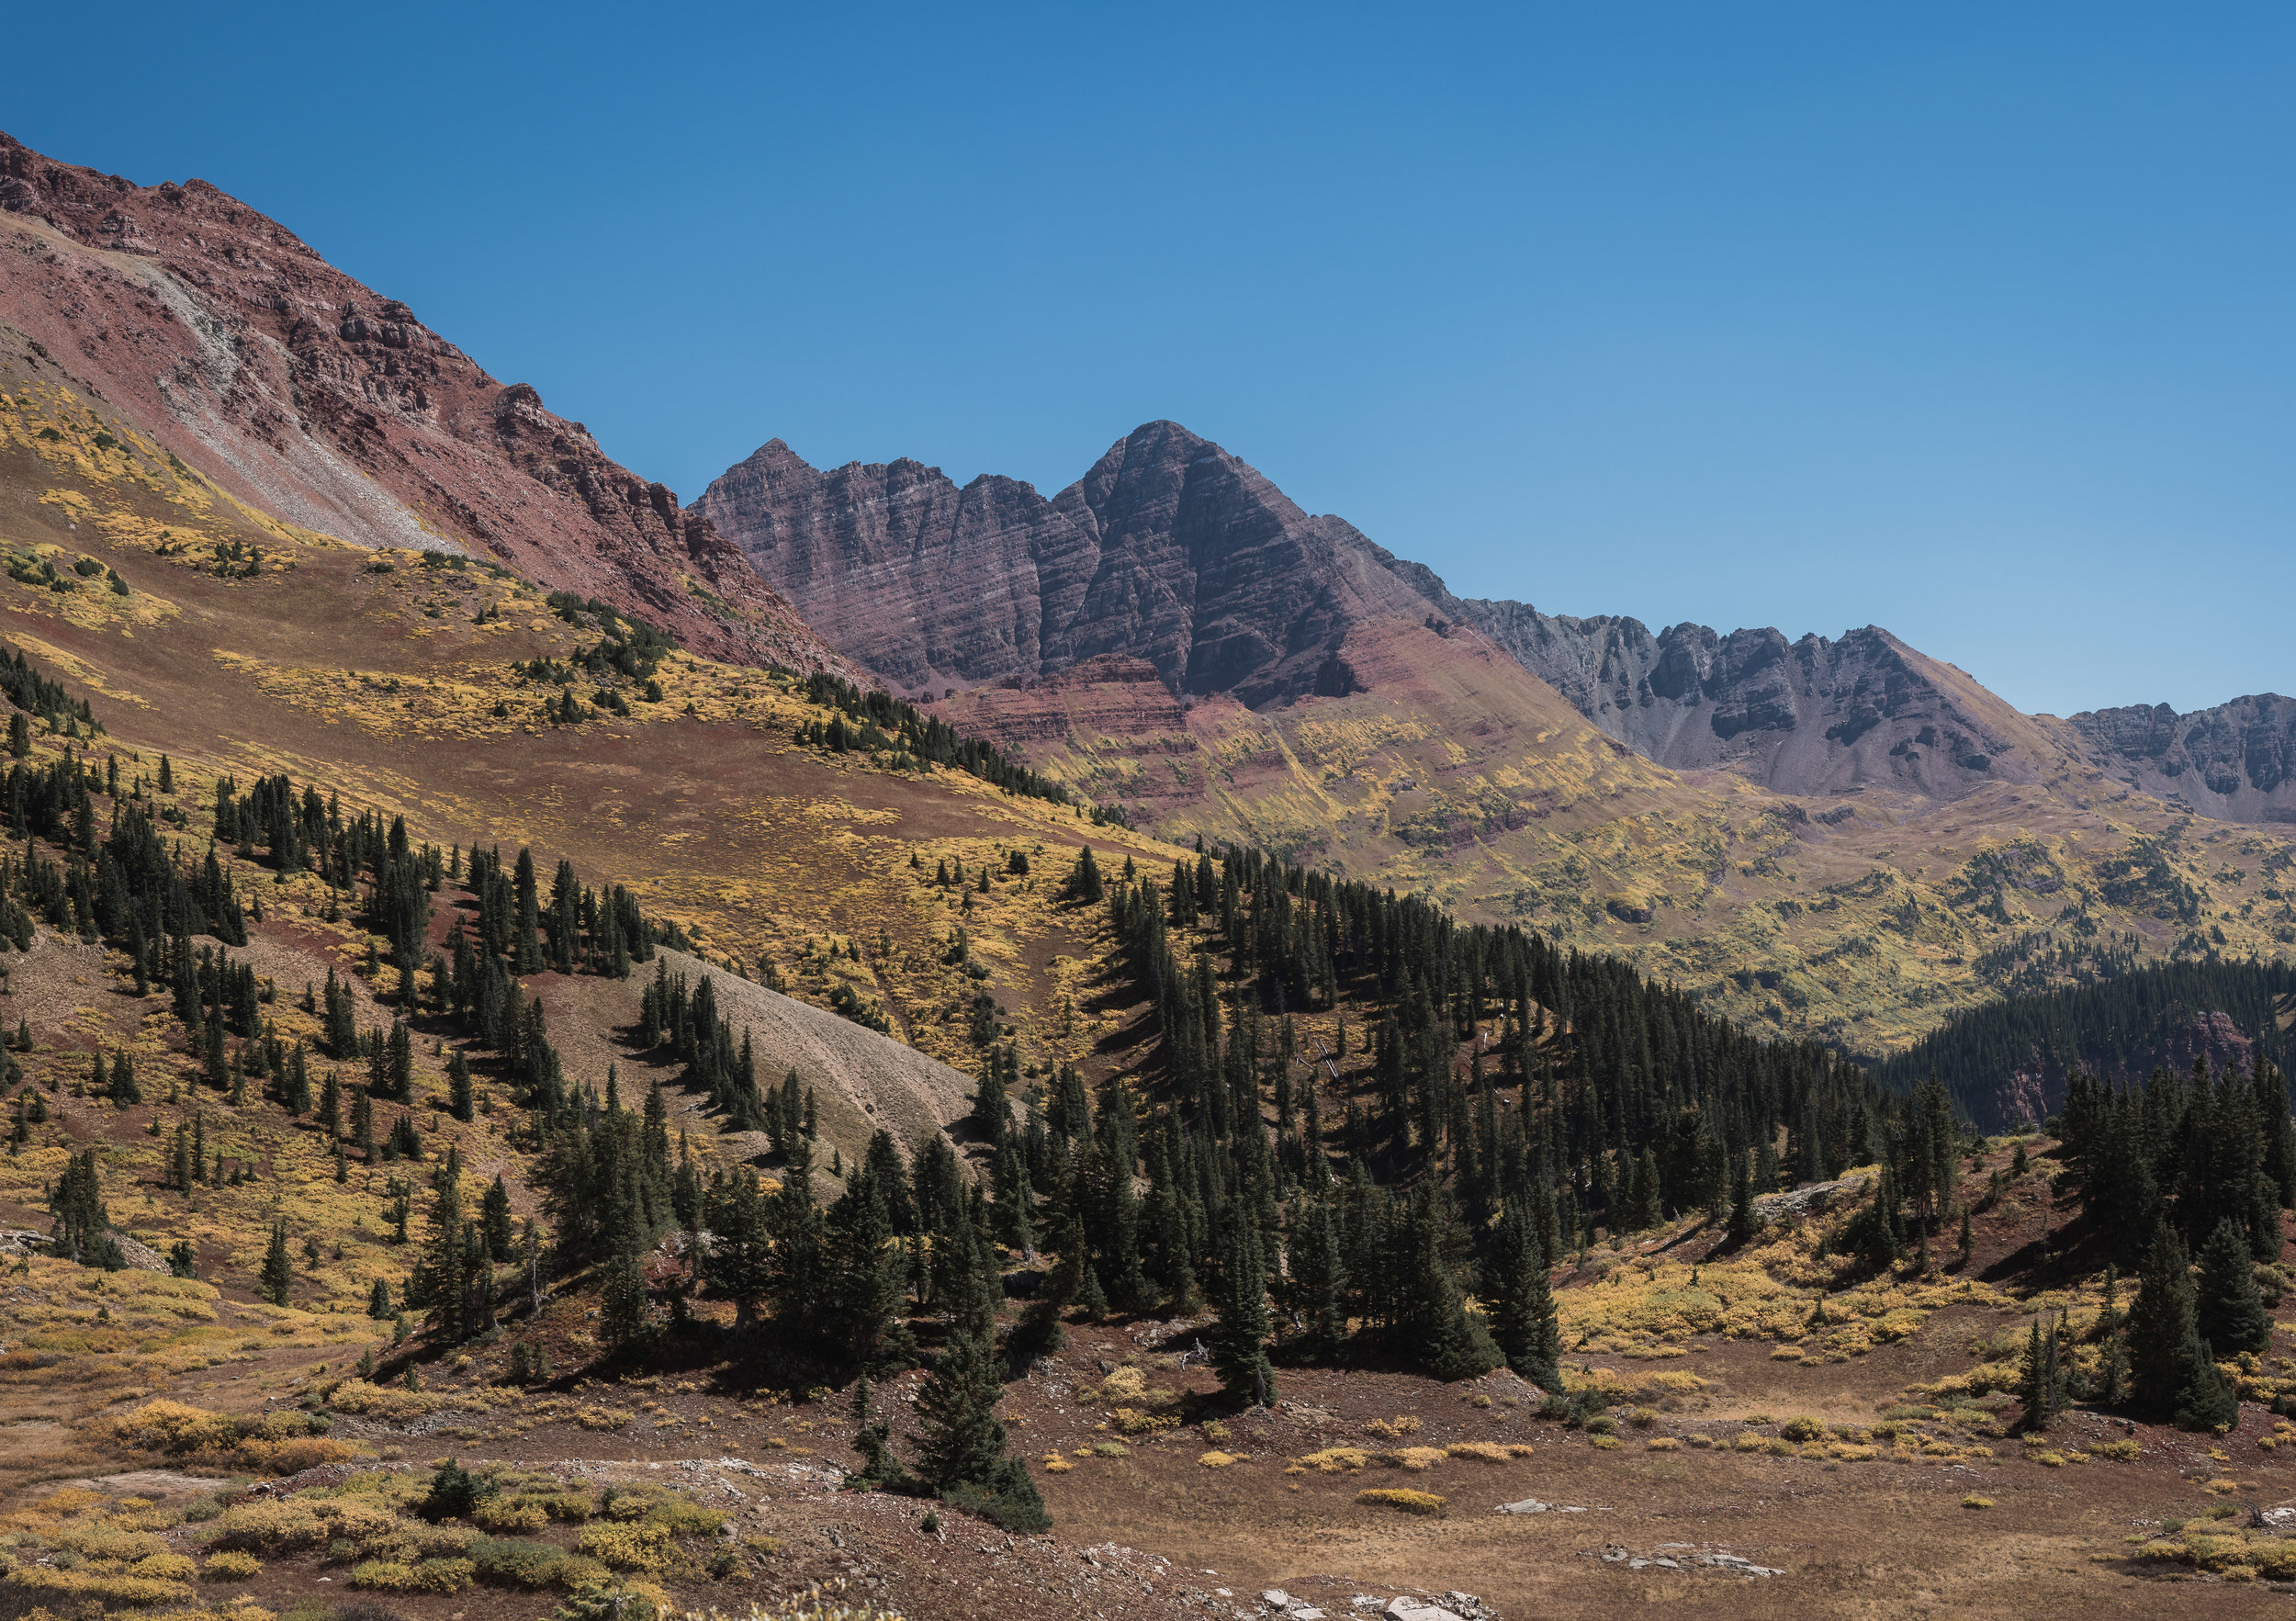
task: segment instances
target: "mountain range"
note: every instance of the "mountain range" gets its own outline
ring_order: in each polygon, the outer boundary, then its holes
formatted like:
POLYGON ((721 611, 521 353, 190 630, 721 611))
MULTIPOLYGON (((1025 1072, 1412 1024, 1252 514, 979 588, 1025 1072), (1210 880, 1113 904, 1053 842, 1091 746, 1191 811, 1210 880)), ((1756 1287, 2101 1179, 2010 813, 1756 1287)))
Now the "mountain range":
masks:
POLYGON ((1416 616, 1442 634, 1465 627, 1502 649, 1607 735, 1671 771, 1729 767, 1780 793, 1815 795, 1883 785, 1935 799, 1959 798, 1980 782, 2029 782, 2074 759, 2205 815, 2237 821, 2296 820, 2296 702, 2267 693, 2181 717, 2165 706, 2110 709, 2058 719, 2023 715, 1970 678, 1872 625, 1829 639, 1678 624, 1655 634, 1631 616, 1553 616, 1518 601, 1458 598, 1430 568, 1391 555, 1339 517, 1306 513, 1246 462, 1175 422, 1150 422, 1114 445, 1080 479, 1048 499, 1024 481, 985 474, 962 486, 913 459, 816 470, 776 438, 714 480, 694 510, 748 557, 831 645, 899 690, 948 697, 965 688, 1041 679, 1111 655, 1147 661, 1175 695, 1227 695, 1254 709, 1314 695, 1345 696, 1357 679, 1345 654, 1351 632, 1381 616, 1416 616))
POLYGON ((1855 1044, 1891 1046, 2002 990, 2103 972, 2120 957, 2280 951, 2296 941, 2296 911, 2276 882, 2296 806, 2296 700, 2258 694, 2190 715, 2142 707, 2024 715, 1966 674, 1870 625, 1835 638, 1548 614, 1523 602, 1459 598, 1426 566, 1398 557, 1339 517, 1308 513, 1237 455, 1169 421, 1142 424, 1052 497, 1007 477, 955 481, 912 459, 816 470, 777 438, 715 479, 692 504, 620 464, 526 385, 499 381, 405 306, 332 267, 289 231, 201 180, 150 186, 53 161, 0 136, 0 364, 64 390, 267 523, 367 546, 466 554, 657 624, 707 658, 878 683, 1166 837, 1239 840, 1428 895, 1467 917, 1521 922, 1575 943, 1619 951, 1743 1016, 1855 1044))

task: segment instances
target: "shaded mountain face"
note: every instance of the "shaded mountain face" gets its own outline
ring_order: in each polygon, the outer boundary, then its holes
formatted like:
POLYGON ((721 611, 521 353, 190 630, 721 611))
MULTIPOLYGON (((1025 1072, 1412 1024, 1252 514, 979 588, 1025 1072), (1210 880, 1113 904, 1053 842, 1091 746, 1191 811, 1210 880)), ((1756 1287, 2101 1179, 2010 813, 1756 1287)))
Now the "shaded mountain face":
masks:
POLYGON ((961 489, 939 470, 909 460, 816 470, 776 439, 712 483, 695 512, 737 545, 832 645, 903 691, 930 693, 1046 676, 1105 655, 1145 660, 1175 693, 1231 693, 1251 707, 1317 692, 1345 692, 1352 680, 1343 649, 1352 627, 1379 614, 1423 614, 1416 593, 1380 566, 1349 528, 1307 515, 1248 464, 1176 424, 1146 423, 1113 446, 1082 478, 1048 501, 1028 483, 985 475, 961 489))
POLYGON ((1836 641, 1812 635, 1791 642, 1775 628, 1740 629, 1725 636, 1703 625, 1683 623, 1655 634, 1631 616, 1552 616, 1516 601, 1457 598, 1429 568, 1382 554, 1390 567, 1445 613, 1480 631, 1550 684, 1601 729, 1659 763, 1680 771, 1730 766, 1779 793, 1818 795, 1884 784, 1934 799, 1953 799, 1987 782, 2030 782, 2069 763, 2064 744, 1957 670, 1929 659, 1876 625, 1851 631, 1836 641))
POLYGON ((2296 823, 2296 699, 2261 693, 2181 716, 2167 704, 2116 708, 2074 715, 2066 724, 2088 741, 2098 764, 2130 785, 2215 818, 2296 823))
POLYGON ((582 426, 550 413, 531 386, 502 385, 398 301, 383 298, 332 266, 285 228, 201 180, 150 186, 51 161, 0 134, 0 338, 30 371, 93 395, 237 498, 298 525, 357 544, 490 554, 546 585, 606 600, 676 632, 687 645, 715 657, 811 669, 844 667, 702 517, 683 512, 671 491, 613 462, 582 426))

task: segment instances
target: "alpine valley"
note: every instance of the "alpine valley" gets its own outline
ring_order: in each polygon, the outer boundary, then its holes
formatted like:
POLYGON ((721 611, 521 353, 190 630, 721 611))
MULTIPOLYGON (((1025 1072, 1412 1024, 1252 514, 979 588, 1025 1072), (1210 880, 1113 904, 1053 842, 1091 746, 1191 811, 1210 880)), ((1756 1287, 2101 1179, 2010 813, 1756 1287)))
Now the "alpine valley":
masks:
POLYGON ((688 502, 213 184, 137 185, 0 141, 0 685, 9 702, 0 961, 9 1147, 0 1165, 0 1606, 7 1616, 457 1621, 471 1604, 570 1621, 700 1616, 1449 1616, 1779 1615, 2263 1613, 2296 1571, 2288 1337, 2296 1134, 2281 1075, 2296 1024, 2296 698, 2028 715, 1875 625, 1827 637, 1557 615, 1449 587, 1175 422, 1145 422, 1059 492, 901 461, 816 470, 775 437, 688 502))

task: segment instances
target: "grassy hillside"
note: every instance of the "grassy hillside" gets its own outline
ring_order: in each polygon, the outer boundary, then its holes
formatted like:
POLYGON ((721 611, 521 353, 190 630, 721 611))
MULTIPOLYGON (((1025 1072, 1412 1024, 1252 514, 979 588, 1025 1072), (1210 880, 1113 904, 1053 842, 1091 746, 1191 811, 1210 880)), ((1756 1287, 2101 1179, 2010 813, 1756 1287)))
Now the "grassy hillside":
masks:
POLYGON ((1775 795, 1725 770, 1683 776, 1653 766, 1601 734, 1508 659, 1416 624, 1359 631, 1347 651, 1369 690, 1255 713, 1215 698, 1142 729, 1053 684, 1043 692, 984 689, 939 706, 963 726, 1012 739, 1050 775, 1095 797, 1141 807, 1140 821, 1168 835, 1252 843, 1430 897, 1464 917, 1521 923, 1565 942, 1617 951, 1733 1017, 1863 1052, 1897 1051, 1949 1016, 2009 994, 2087 982, 2140 962, 2296 955, 2296 845, 2285 832, 2202 821, 2101 777, 2034 733, 2028 751, 2050 767, 2039 782, 1995 782, 1951 804, 1867 792, 1818 800, 1775 795))
POLYGON ((1263 802, 1469 909, 1546 880, 1510 850, 1565 864, 1520 912, 1570 944, 1636 939, 1644 962, 1711 950, 1694 1003, 1612 967, 1252 860, 1226 863, 888 749, 837 749, 843 715, 794 679, 651 647, 636 626, 478 564, 353 549, 246 510, 106 414, 19 374, 0 413, 0 636, 62 691, 28 690, 3 922, 12 1143, 0 1164, 0 1225, 49 1233, 88 1165, 122 1269, 80 1264, 18 1239, 0 1296, 0 1461, 11 1604, 309 1616, 348 1590, 429 1621, 482 1604, 582 1616, 771 1600, 825 1579, 916 1615, 1205 1615, 1277 1584, 1325 1610, 1466 1590, 1497 1615, 1900 1608, 1908 1582, 1959 1614, 2107 1607, 2150 1572, 2281 1570, 2276 1548, 2208 1534, 2219 1497, 2278 1495, 2286 1358, 2227 1360, 2247 1404, 2222 1436, 2077 1412, 2027 1446, 2008 1394, 2031 1323, 2058 1314, 2080 1367, 2103 1355, 2102 1262, 2048 1143, 1924 1139, 1935 1215, 1879 1264, 1858 1237, 1919 1126, 1813 1045, 1747 1041, 1705 1010, 1776 1004, 1772 1031, 1829 1029, 1809 1007, 1872 979, 1870 1022, 1924 1003, 1902 981, 2019 924, 2091 881, 2187 910, 2233 885, 2189 832, 2115 876, 2067 858, 1989 858, 1966 893, 1852 869, 1853 819, 1800 822, 1732 782, 1682 783, 1577 730, 1496 740, 1473 728, 1478 677, 1434 661, 1414 701, 1455 733, 1375 708, 1189 717, 1233 814, 1263 802), (754 1330, 658 1211, 637 1254, 613 1247, 619 1198, 569 1210, 568 1146, 634 1138, 659 1084, 660 1163, 698 1183, 756 1167, 777 1212, 818 1199, 825 1282, 754 1330), (550 1096, 423 963, 413 1009, 395 955, 439 956, 492 925, 473 854, 520 851, 642 909, 651 955, 520 973, 558 1070, 550 1096), (1037 1537, 901 1491, 837 1492, 870 1457, 851 1373, 868 1367, 895 1454, 911 1463, 967 1334, 1041 1334, 1046 1300, 1057 1332, 990 1372, 1005 1447, 1054 1525, 1037 1537), (816 1119, 810 1140, 718 1105, 669 1044, 641 1035, 654 972, 702 980, 766 1086, 795 1069, 816 1119), (132 945, 73 884, 95 850, 144 819, 220 931, 132 945), (506 1246, 476 1252, 490 1325, 406 1303, 436 1249, 445 1191, 475 1217, 500 1179, 506 1246), (1264 1233, 1272 1402, 1248 1405, 1202 1356, 1264 1233), (1475 1338, 1535 1277, 1554 1296, 1559 1361, 1544 1390, 1491 1362, 1475 1338), (872 1230, 863 1196, 878 1131, 906 1177, 953 1149, 940 1225, 872 1230), (262 781, 284 776, 321 827, 364 827, 365 864, 282 861, 262 781), (899 1273, 889 1345, 843 1368, 824 1350, 850 1275, 899 1273), (382 928, 386 830, 399 818, 429 913, 411 942, 382 928), (372 1153, 317 1099, 383 1079, 402 1013, 406 1095, 370 1091, 372 1153), (1344 1218, 1355 1275, 1306 1296, 1316 1210, 1344 1218), (1457 836, 1475 783, 1542 800, 1546 816, 1457 836), (195 1038, 173 970, 207 951, 248 978, 218 985, 195 1038), (1864 917, 1897 917, 1890 949, 1796 959, 1864 917), (1006 1068, 1009 1109, 984 1111, 973 1091, 991 1052, 1006 1068), (1553 1218, 1536 1263, 1506 1248, 1525 1210, 1553 1218), (1154 1295, 1124 1300, 1127 1232, 1147 1249, 1154 1295), (1114 906, 1067 889, 1088 846, 1114 906), (570 1222, 607 1229, 584 1255, 551 1255, 570 1222), (1039 1233, 979 1236, 1024 1199, 1039 1233), (1779 1192, 1809 1167, 1845 1174, 1819 1195, 1779 1192), (478 1470, 479 1500, 455 1499, 448 1455, 478 1470), (1693 944, 1697 907, 1745 932, 1693 944))

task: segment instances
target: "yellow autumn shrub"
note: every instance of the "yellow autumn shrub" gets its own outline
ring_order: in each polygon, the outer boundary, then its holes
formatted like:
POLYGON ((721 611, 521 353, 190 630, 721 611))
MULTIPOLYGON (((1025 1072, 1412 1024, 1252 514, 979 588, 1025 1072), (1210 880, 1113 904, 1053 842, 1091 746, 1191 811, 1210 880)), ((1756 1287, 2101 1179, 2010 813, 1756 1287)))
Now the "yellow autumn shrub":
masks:
POLYGON ((1411 1514, 1434 1516, 1444 1514, 1447 1500, 1439 1495, 1408 1489, 1367 1489, 1358 1492, 1356 1500, 1359 1503, 1394 1508, 1411 1514))

